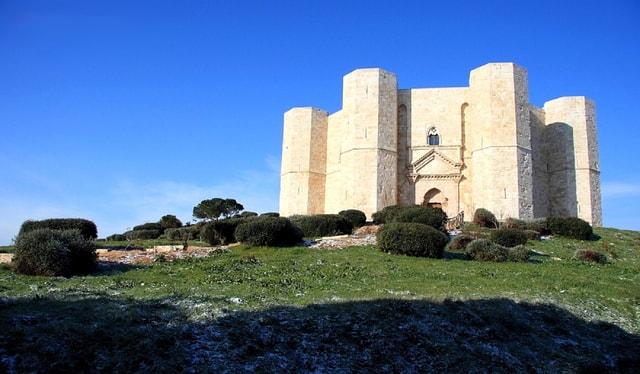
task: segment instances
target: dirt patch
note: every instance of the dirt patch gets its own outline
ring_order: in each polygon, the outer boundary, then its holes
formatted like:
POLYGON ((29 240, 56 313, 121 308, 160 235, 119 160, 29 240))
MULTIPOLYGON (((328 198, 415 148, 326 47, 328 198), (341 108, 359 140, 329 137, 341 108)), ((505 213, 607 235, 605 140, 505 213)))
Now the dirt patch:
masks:
POLYGON ((140 250, 113 250, 97 249, 98 262, 109 263, 142 264, 154 262, 158 258, 162 256, 164 260, 171 261, 178 259, 194 257, 206 257, 210 252, 226 250, 226 247, 200 247, 190 246, 186 251, 182 250, 182 246, 157 246, 157 247, 140 250))

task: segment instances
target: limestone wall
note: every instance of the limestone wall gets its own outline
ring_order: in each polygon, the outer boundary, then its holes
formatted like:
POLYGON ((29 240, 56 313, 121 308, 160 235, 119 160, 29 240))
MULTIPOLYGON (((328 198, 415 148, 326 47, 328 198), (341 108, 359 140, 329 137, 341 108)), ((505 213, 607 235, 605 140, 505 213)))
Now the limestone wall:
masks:
POLYGON ((322 110, 311 108, 294 108, 285 114, 283 141, 280 211, 281 215, 331 213, 350 208, 362 210, 369 215, 395 203, 440 205, 450 217, 463 210, 469 218, 477 208, 490 209, 500 220, 508 217, 529 218, 556 215, 576 215, 597 226, 602 224, 595 110, 593 103, 582 97, 561 98, 547 102, 543 108, 536 108, 529 103, 526 70, 512 63, 491 63, 472 70, 468 87, 450 88, 429 88, 398 90, 396 75, 381 69, 357 69, 343 78, 343 109, 329 116, 322 110), (428 137, 431 129, 439 136, 439 145, 429 144, 428 137))
POLYGON ((598 151, 595 112, 595 106, 593 102, 584 97, 563 97, 545 103, 544 108, 546 114, 549 169, 551 213, 555 215, 564 215, 577 216, 597 226, 602 226, 602 218, 598 151))
POLYGON ((397 200, 397 82, 395 75, 380 69, 359 69, 345 76, 343 80, 343 108, 339 115, 332 116, 330 120, 328 142, 329 152, 338 152, 337 158, 333 155, 327 170, 327 181, 325 205, 325 213, 336 213, 342 209, 357 208, 369 216, 385 206, 395 204, 397 200))
POLYGON ((483 66, 472 71, 470 77, 469 121, 466 130, 466 140, 471 152, 473 174, 472 185, 473 210, 483 207, 494 212, 499 219, 510 217, 533 218, 532 188, 533 178, 532 174, 528 95, 526 70, 512 63, 494 63, 483 66))
POLYGON ((325 179, 327 139, 327 130, 328 116, 327 112, 314 108, 293 108, 284 114, 283 143, 281 173, 280 206, 280 213, 285 216, 296 214, 309 214, 322 213, 324 209, 325 179))

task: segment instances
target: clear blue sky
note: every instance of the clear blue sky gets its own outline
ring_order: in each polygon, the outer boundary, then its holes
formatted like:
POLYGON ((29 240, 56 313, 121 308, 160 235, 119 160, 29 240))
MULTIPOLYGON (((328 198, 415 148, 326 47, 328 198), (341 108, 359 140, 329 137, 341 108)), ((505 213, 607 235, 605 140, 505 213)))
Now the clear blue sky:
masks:
POLYGON ((192 208, 202 200, 215 197, 236 198, 247 210, 259 212, 277 211, 283 112, 295 106, 314 106, 333 112, 340 109, 342 76, 357 68, 378 67, 397 73, 400 88, 467 86, 469 71, 488 62, 514 62, 528 69, 530 102, 538 106, 559 96, 586 95, 597 103, 604 226, 640 230, 640 112, 640 6, 635 0, 587 1, 488 1, 478 2, 428 1, 120 1, 60 1, 0 0, 0 244, 10 244, 24 220, 58 217, 82 217, 96 222, 101 238, 172 213, 184 222, 191 221, 192 208))

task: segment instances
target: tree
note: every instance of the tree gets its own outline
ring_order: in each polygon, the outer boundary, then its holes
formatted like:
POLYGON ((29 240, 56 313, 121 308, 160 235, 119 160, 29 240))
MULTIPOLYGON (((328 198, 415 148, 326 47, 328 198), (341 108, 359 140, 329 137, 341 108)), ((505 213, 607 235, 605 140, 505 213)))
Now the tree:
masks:
POLYGON ((235 199, 231 199, 213 198, 214 199, 203 200, 198 205, 193 208, 193 216, 196 218, 206 220, 218 220, 221 216, 225 218, 233 217, 234 216, 244 209, 243 205, 238 203, 235 199))
POLYGON ((182 222, 174 215, 164 215, 160 220, 158 223, 162 226, 165 230, 169 228, 177 228, 182 227, 182 222))

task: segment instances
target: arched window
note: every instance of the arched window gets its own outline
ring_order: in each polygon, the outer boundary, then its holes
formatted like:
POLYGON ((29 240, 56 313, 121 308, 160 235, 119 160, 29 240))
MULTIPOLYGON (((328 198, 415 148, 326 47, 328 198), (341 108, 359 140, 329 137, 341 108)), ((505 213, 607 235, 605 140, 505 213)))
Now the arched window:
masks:
POLYGON ((433 127, 429 129, 428 134, 428 145, 432 146, 437 145, 439 145, 440 141, 439 134, 436 128, 434 127, 433 127))

